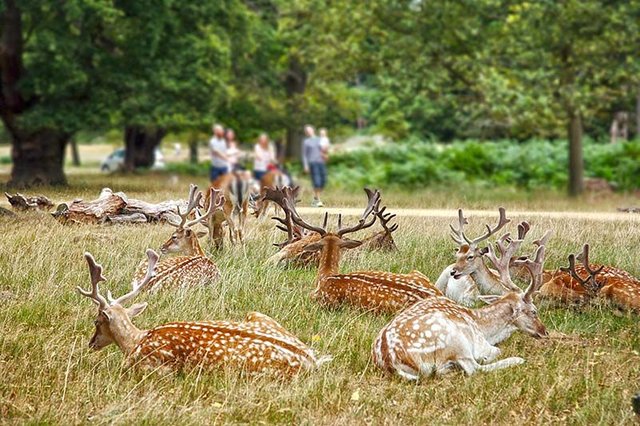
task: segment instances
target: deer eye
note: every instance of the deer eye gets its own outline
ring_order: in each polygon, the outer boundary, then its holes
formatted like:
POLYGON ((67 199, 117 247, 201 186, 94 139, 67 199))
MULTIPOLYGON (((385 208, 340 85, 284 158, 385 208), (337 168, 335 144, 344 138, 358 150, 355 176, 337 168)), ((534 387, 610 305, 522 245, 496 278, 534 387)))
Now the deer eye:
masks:
POLYGON ((95 321, 94 319, 94 324, 97 328, 98 327, 100 323, 99 322, 97 319, 95 321))
POLYGON ((472 255, 471 255, 467 257, 467 260, 471 260, 475 257, 472 255))

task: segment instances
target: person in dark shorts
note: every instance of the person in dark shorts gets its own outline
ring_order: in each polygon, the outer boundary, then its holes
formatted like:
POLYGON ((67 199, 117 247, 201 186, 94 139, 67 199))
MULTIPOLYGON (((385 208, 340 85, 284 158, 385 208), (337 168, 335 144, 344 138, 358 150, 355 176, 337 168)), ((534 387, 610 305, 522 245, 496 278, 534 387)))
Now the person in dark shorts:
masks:
POLYGON ((303 142, 302 156, 304 172, 310 174, 314 193, 314 199, 312 205, 316 207, 322 207, 323 205, 320 197, 327 182, 327 173, 326 162, 328 158, 328 146, 324 145, 319 137, 315 135, 315 130, 312 126, 308 125, 304 128, 306 137, 303 142))
POLYGON ((227 143, 225 139, 224 128, 218 124, 213 125, 213 136, 210 140, 209 145, 211 157, 211 161, 210 178, 211 182, 215 181, 219 176, 229 173, 229 163, 227 153, 227 143))

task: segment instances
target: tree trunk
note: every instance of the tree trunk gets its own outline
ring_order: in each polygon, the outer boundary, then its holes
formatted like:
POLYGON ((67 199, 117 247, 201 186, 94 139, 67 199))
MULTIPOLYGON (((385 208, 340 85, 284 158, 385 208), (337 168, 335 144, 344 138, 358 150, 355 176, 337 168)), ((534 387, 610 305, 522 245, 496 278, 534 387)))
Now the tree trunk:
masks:
POLYGON ((582 135, 583 131, 581 114, 577 111, 573 110, 569 112, 568 138, 569 142, 569 196, 576 196, 582 193, 584 185, 583 180, 583 170, 584 166, 583 162, 582 143, 582 135))
POLYGON ((155 151, 162 139, 166 134, 166 130, 162 128, 151 127, 135 125, 130 125, 125 127, 125 169, 132 172, 135 168, 142 167, 150 167, 154 165, 155 151))
POLYGON ((640 139, 640 88, 638 88, 638 90, 636 100, 636 139, 640 139))
POLYGON ((78 147, 77 140, 73 137, 70 142, 71 142, 72 163, 75 166, 80 166, 81 164, 78 147))
POLYGON ((306 89, 307 79, 307 74, 299 60, 294 56, 289 59, 289 68, 285 76, 284 84, 287 97, 288 123, 286 131, 286 157, 300 159, 302 150, 303 128, 304 123, 302 119, 303 109, 303 95, 306 89))
POLYGON ((196 133, 194 132, 191 136, 189 142, 189 153, 190 163, 193 164, 197 164, 198 162, 198 142, 196 133))
POLYGON ((23 137, 12 135, 12 155, 13 167, 8 185, 14 187, 27 187, 37 185, 66 185, 66 180, 63 169, 65 149, 66 144, 69 139, 69 134, 50 129, 44 129, 23 137))

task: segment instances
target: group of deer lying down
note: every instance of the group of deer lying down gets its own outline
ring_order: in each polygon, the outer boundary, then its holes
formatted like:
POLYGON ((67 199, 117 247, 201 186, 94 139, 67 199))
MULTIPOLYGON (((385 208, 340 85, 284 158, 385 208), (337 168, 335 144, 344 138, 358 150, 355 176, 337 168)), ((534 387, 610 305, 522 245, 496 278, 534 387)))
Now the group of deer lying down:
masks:
MULTIPOLYGON (((313 225, 296 211, 297 187, 265 187, 253 205, 257 216, 263 215, 271 202, 285 217, 273 217, 288 238, 277 246, 280 250, 266 261, 271 264, 291 267, 316 266, 318 271, 311 298, 328 310, 348 305, 373 314, 396 315, 378 334, 372 344, 372 359, 378 368, 410 380, 460 369, 469 375, 477 371, 490 371, 524 363, 518 356, 499 360, 500 350, 496 345, 518 330, 536 338, 547 337, 547 330, 538 315, 534 301, 536 297, 551 299, 563 304, 583 304, 596 299, 605 299, 624 309, 640 311, 640 280, 617 268, 589 263, 589 246, 585 244, 581 255, 568 255, 568 266, 554 270, 544 270, 545 252, 551 232, 538 232, 539 238, 532 241, 528 256, 520 254, 531 227, 526 221, 517 224, 515 233, 499 234, 511 221, 500 207, 498 222, 474 239, 464 231, 468 221, 459 209, 457 225, 451 225, 451 235, 457 246, 454 263, 445 268, 435 283, 417 270, 400 273, 373 270, 340 273, 341 254, 345 249, 397 251, 392 233, 399 227, 390 223, 395 217, 382 206, 380 191, 366 189, 367 204, 357 222, 350 225, 339 214, 335 231, 330 231, 328 214, 324 215, 322 226, 313 225), (373 226, 377 222, 381 225, 381 230, 361 240, 348 237, 373 226), (524 291, 516 283, 524 279, 530 282, 524 291)), ((247 188, 220 185, 210 187, 205 195, 191 184, 186 211, 179 211, 181 222, 160 249, 161 257, 150 248, 134 276, 130 292, 118 298, 102 294, 98 285, 105 280, 102 267, 90 253, 85 253, 91 280, 91 290, 78 289, 80 294, 89 298, 98 306, 96 329, 89 345, 95 351, 114 343, 124 352, 126 366, 147 369, 177 370, 187 367, 237 368, 249 372, 276 372, 287 374, 313 369, 330 360, 331 356, 321 356, 272 318, 257 312, 248 313, 243 321, 212 320, 163 324, 148 330, 138 329, 131 320, 145 310, 147 302, 125 306, 141 293, 167 292, 216 283, 220 276, 218 267, 202 248, 198 239, 208 235, 213 248, 221 249, 225 222, 232 242, 242 243, 249 203, 247 188)))

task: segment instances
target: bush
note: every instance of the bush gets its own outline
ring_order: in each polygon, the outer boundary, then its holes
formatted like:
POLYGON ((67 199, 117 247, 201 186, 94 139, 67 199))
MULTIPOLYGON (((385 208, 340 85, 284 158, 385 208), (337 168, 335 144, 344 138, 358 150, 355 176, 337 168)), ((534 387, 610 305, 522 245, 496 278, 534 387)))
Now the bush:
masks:
MULTIPOLYGON (((508 185, 526 188, 548 188, 561 189, 566 187, 568 180, 568 150, 566 141, 531 140, 523 143, 512 141, 486 142, 476 141, 455 142, 447 146, 429 142, 410 141, 373 148, 365 148, 333 156, 331 162, 332 181, 348 187, 375 186, 398 186, 413 188, 435 185, 453 185, 465 182, 471 182, 486 186, 508 185)), ((621 190, 630 190, 640 188, 640 141, 610 145, 586 140, 584 144, 585 176, 605 179, 621 190)))

